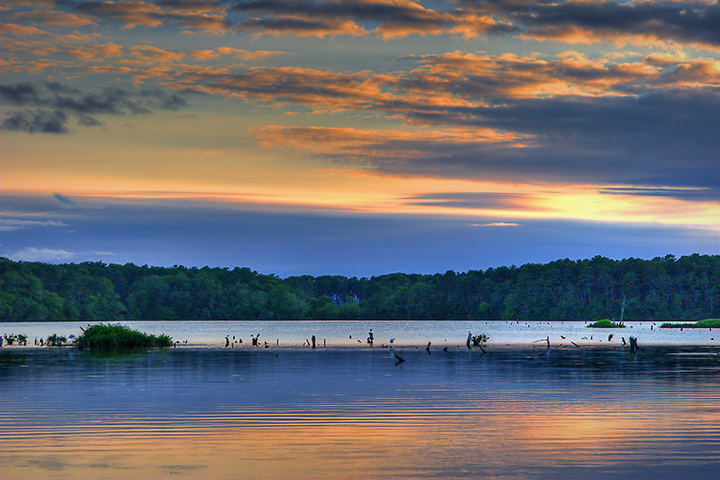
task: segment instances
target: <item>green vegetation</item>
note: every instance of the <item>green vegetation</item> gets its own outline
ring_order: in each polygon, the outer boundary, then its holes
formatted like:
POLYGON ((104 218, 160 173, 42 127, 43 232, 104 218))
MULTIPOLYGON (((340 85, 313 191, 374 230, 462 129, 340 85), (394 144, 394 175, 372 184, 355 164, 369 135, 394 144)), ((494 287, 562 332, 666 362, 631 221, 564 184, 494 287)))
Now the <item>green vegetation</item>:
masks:
POLYGON ((663 323, 660 328, 720 328, 720 318, 715 318, 713 319, 706 319, 700 320, 696 322, 690 323, 663 323))
POLYGON ((56 334, 54 334, 48 337, 47 337, 46 341, 47 345, 53 347, 57 347, 64 346, 68 339, 64 336, 59 336, 56 334))
POLYGON ((0 321, 52 321, 209 320, 361 319, 578 320, 619 317, 626 321, 694 320, 720 317, 720 255, 695 255, 676 258, 671 255, 650 260, 628 259, 617 261, 598 256, 588 260, 559 260, 544 265, 534 264, 428 275, 397 273, 368 278, 336 276, 295 276, 283 279, 273 275, 260 274, 247 268, 170 268, 88 262, 77 264, 53 265, 35 262, 16 262, 0 257, 0 321))
POLYGON ((608 319, 603 319, 595 322, 586 326, 589 328, 625 328, 624 323, 620 322, 614 322, 608 319))
POLYGON ((111 325, 97 324, 90 327, 79 337, 75 343, 81 349, 107 350, 122 349, 152 348, 155 347, 169 347, 173 345, 172 338, 164 334, 159 336, 151 335, 130 329, 129 327, 119 324, 111 325))
POLYGON ((21 334, 3 334, 5 341, 8 345, 13 345, 16 341, 18 345, 27 345, 27 335, 21 334))

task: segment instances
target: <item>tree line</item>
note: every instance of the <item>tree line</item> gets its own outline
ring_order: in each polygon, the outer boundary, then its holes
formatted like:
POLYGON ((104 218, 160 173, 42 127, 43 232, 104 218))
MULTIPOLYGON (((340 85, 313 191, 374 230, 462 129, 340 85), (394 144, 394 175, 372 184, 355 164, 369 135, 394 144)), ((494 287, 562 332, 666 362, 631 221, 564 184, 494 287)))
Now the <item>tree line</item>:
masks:
POLYGON ((0 321, 222 320, 363 319, 443 320, 448 319, 595 320, 603 318, 631 320, 695 320, 720 316, 720 255, 694 255, 677 258, 671 255, 650 260, 634 259, 614 260, 598 256, 582 260, 558 260, 550 263, 471 270, 463 273, 413 274, 396 273, 365 278, 338 276, 294 276, 282 279, 275 275, 260 274, 248 268, 212 268, 162 267, 110 264, 91 262, 58 265, 35 262, 18 262, 0 257, 0 321))

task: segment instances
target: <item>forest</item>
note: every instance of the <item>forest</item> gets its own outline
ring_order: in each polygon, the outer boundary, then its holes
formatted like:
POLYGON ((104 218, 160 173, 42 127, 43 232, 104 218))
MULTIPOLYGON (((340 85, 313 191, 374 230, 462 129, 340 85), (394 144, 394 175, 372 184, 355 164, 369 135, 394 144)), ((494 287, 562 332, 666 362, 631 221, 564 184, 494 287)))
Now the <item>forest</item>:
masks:
POLYGON ((720 255, 693 255, 677 258, 672 255, 646 260, 632 258, 615 260, 597 256, 591 259, 576 260, 564 259, 548 263, 433 274, 396 273, 364 278, 337 276, 295 276, 283 278, 270 274, 261 274, 248 268, 204 268, 138 266, 130 263, 124 265, 93 262, 60 265, 32 262, 18 262, 0 257, 0 321, 232 320, 352 320, 356 319, 449 320, 521 319, 526 320, 694 320, 720 317, 720 255))

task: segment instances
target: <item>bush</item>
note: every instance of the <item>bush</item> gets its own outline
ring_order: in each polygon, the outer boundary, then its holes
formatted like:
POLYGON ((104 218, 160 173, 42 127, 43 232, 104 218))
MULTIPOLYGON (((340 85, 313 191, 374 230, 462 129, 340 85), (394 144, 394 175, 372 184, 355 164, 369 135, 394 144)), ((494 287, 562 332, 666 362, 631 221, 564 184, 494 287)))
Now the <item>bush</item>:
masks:
POLYGON ((3 334, 5 341, 8 345, 13 345, 16 341, 18 345, 27 345, 27 335, 21 334, 3 334))
POLYGON ((63 336, 59 336, 56 334, 52 334, 54 335, 49 336, 46 341, 49 347, 50 346, 62 346, 67 342, 67 338, 63 336))
POLYGON ((608 319, 603 319, 595 322, 589 325, 588 324, 588 328, 625 328, 625 325, 621 322, 614 322, 608 319))
POLYGON ((119 324, 112 325, 97 324, 90 327, 80 336, 76 342, 77 346, 81 349, 107 350, 149 348, 158 347, 169 347, 173 345, 172 338, 164 334, 159 336, 152 335, 133 330, 126 326, 119 324))

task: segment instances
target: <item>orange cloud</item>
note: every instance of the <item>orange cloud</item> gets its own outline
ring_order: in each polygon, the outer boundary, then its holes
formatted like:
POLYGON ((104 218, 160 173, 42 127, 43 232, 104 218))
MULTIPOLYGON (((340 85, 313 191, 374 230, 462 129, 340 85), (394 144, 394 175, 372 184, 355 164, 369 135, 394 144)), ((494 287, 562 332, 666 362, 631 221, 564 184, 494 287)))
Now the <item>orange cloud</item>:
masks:
POLYGON ((139 0, 130 0, 126 1, 117 1, 85 2, 76 6, 76 10, 86 15, 90 15, 107 20, 122 22, 127 30, 138 26, 153 27, 158 27, 166 23, 176 23, 185 29, 194 29, 209 33, 215 33, 220 34, 229 31, 228 24, 223 13, 213 13, 218 10, 216 6, 211 8, 206 4, 200 5, 197 9, 189 8, 189 2, 181 3, 188 8, 171 9, 139 0))
POLYGON ((115 44, 108 44, 104 45, 96 45, 82 46, 72 49, 65 50, 65 53, 72 55, 81 60, 90 60, 98 58, 104 59, 111 58, 123 57, 125 54, 122 46, 115 44))
POLYGON ((5 23, 2 25, 3 33, 8 33, 13 35, 22 36, 35 36, 50 35, 49 33, 43 30, 39 29, 35 27, 25 26, 14 24, 9 24, 5 23))
POLYGON ((194 58, 200 60, 209 60, 218 57, 220 54, 215 50, 209 50, 192 50, 187 53, 194 58))
POLYGON ((278 68, 253 68, 242 74, 213 79, 207 86, 219 93, 234 94, 242 98, 263 102, 293 103, 310 106, 317 109, 359 109, 372 107, 379 101, 393 99, 393 95, 382 91, 380 87, 395 80, 390 76, 374 74, 370 72, 340 73, 294 67, 280 67, 278 68))
POLYGON ((3 3, 7 5, 27 6, 31 7, 44 8, 52 8, 56 6, 56 0, 5 0, 3 3))
POLYGON ((85 14, 98 16, 110 20, 121 21, 125 23, 124 27, 129 29, 139 26, 143 26, 156 27, 162 25, 162 21, 157 15, 162 15, 162 9, 154 4, 136 0, 134 1, 120 1, 116 2, 110 1, 86 2, 77 6, 77 9, 85 14))
POLYGON ((74 26, 81 26, 96 25, 96 22, 86 17, 55 10, 39 10, 41 11, 25 12, 19 12, 12 14, 12 17, 19 20, 25 20, 42 24, 49 25, 74 26))
MULTIPOLYGON (((488 128, 459 128, 422 131, 409 131, 319 127, 264 126, 253 130, 264 147, 282 146, 296 148, 312 153, 333 156, 351 157, 357 160, 409 158, 418 158, 426 156, 428 152, 426 148, 431 143, 434 149, 441 151, 443 145, 461 146, 472 143, 501 143, 509 145, 519 146, 530 137, 488 128)), ((439 158, 444 155, 438 152, 439 158)))
POLYGON ((185 52, 172 52, 148 45, 137 45, 130 48, 132 57, 144 63, 150 63, 163 62, 163 63, 181 60, 186 56, 185 52))

